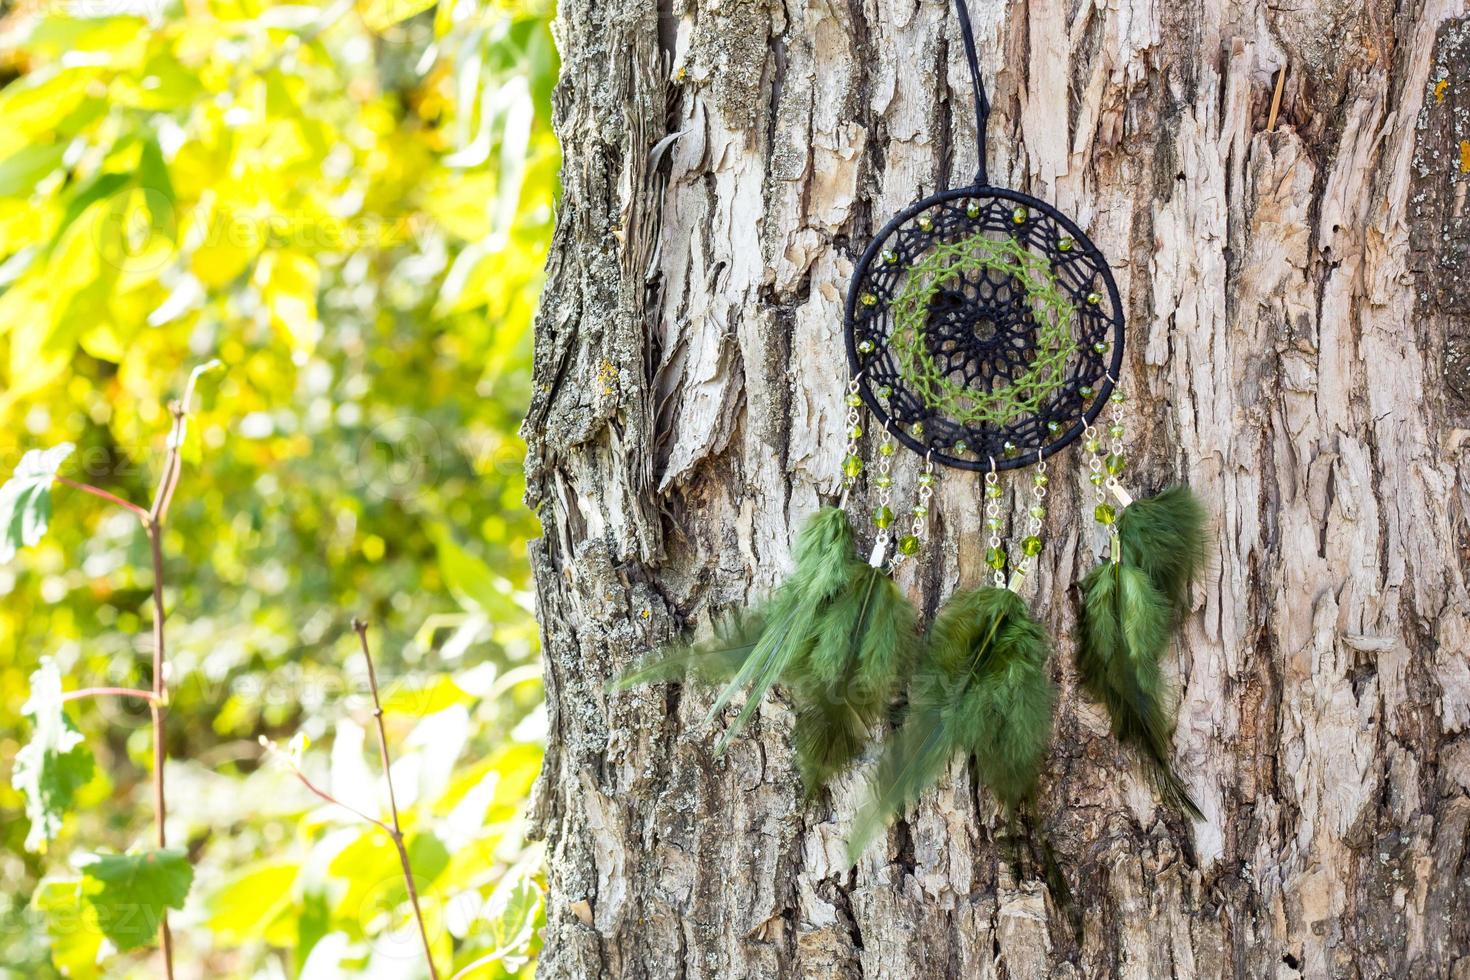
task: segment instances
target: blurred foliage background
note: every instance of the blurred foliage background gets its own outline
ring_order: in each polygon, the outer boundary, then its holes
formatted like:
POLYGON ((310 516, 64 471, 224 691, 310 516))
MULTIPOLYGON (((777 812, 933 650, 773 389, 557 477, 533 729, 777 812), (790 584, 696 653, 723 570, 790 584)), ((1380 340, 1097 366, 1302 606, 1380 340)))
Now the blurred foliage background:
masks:
MULTIPOLYGON (((368 814, 386 813, 352 616, 371 621, 405 826, 441 974, 481 961, 467 977, 529 974, 537 945, 541 853, 524 839, 525 800, 540 765, 544 718, 523 544, 537 527, 522 505, 520 422, 528 396, 531 322, 552 222, 558 159, 548 115, 557 62, 549 30, 550 0, 366 0, 317 6, 222 0, 55 0, 4 8, 0 46, 0 468, 7 475, 26 449, 76 442, 63 474, 146 504, 163 455, 169 410, 192 366, 217 357, 224 367, 201 380, 195 432, 165 540, 171 703, 168 730, 171 844, 186 844, 196 873, 184 910, 172 915, 179 977, 392 977, 426 976, 391 841, 376 829, 311 796, 258 740, 295 741, 304 771, 368 814)), ((60 664, 66 688, 150 685, 151 580, 146 539, 131 515, 58 485, 49 535, 0 569, 0 765, 7 770, 29 734, 21 713, 30 675, 44 655, 60 664)), ((150 841, 149 734, 146 707, 110 697, 67 705, 98 763, 59 836, 44 853, 27 852, 24 801, 4 779, 0 797, 0 976, 160 977, 155 950, 116 954, 98 932, 55 905, 80 854, 150 841)))

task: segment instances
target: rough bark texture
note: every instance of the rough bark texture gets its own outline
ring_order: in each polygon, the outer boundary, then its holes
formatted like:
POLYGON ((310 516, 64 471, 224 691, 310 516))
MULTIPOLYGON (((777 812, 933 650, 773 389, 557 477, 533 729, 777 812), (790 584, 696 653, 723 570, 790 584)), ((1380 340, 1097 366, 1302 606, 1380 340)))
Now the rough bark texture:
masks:
MULTIPOLYGON (((778 691, 722 760, 701 721, 714 692, 671 684, 609 695, 605 682, 663 640, 763 593, 779 576, 799 522, 834 491, 842 447, 841 304, 855 255, 891 211, 974 172, 973 125, 955 18, 943 0, 682 0, 662 10, 630 0, 565 0, 557 25, 566 67, 556 106, 567 186, 537 333, 535 401, 528 420, 530 497, 546 528, 534 551, 552 728, 535 818, 551 849, 544 977, 1470 977, 1470 520, 1470 23, 1461 0, 1325 0, 1299 5, 1201 0, 983 2, 973 11, 992 93, 991 178, 1054 200, 1111 256, 1131 319, 1125 382, 1135 490, 1185 478, 1210 503, 1219 545, 1178 647, 1182 695, 1175 759, 1209 818, 1191 827, 1161 808, 1098 710, 1077 693, 1070 658, 1075 582, 1100 554, 1080 452, 1054 463, 1048 549, 1026 591, 1058 640, 1062 700, 1034 833, 1049 842, 1071 894, 1067 902, 961 762, 852 872, 843 871, 842 840, 860 793, 854 777, 804 807, 789 745, 791 708, 778 691), (1287 70, 1279 119, 1267 130, 1276 72, 1287 70)), ((937 542, 900 580, 925 612, 983 574, 977 482, 951 472, 936 500, 937 542)), ((902 459, 897 483, 911 487, 915 461, 902 459)))

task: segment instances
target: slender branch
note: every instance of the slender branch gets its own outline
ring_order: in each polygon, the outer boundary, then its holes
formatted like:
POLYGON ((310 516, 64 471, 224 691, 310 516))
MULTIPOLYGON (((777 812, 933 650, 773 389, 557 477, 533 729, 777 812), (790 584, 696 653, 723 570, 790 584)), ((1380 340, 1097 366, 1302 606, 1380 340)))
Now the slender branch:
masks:
MULTIPOLYGON (((167 810, 165 789, 167 688, 165 631, 166 615, 164 596, 165 576, 162 542, 167 515, 182 472, 182 450, 187 431, 188 413, 197 379, 204 370, 211 369, 217 361, 194 368, 190 374, 182 401, 170 406, 173 422, 168 439, 163 472, 144 526, 149 540, 153 571, 153 631, 152 698, 150 702, 153 745, 153 796, 156 824, 156 842, 160 850, 167 846, 166 825, 167 810)), ((166 908, 160 918, 159 935, 166 980, 174 980, 172 936, 166 908)))
POLYGON ((286 759, 287 764, 297 778, 308 790, 328 804, 336 806, 375 826, 392 838, 393 829, 381 821, 338 799, 312 782, 291 760, 286 759))
POLYGON ((76 481, 57 475, 55 481, 100 498, 125 509, 134 514, 146 526, 151 520, 151 516, 148 510, 140 506, 93 485, 76 481))
POLYGON ((174 420, 168 438, 164 468, 160 476, 150 512, 150 516, 155 523, 161 524, 165 517, 175 491, 182 468, 182 447, 187 431, 187 416, 182 402, 170 404, 170 409, 174 420))
POLYGON ((432 980, 439 978, 421 909, 409 856, 404 842, 391 774, 391 764, 384 720, 374 665, 367 637, 368 624, 363 619, 354 619, 351 624, 358 636, 366 664, 373 701, 381 764, 388 794, 392 824, 391 836, 398 852, 408 893, 420 934, 432 980))
POLYGON ((115 696, 145 700, 152 702, 156 699, 153 692, 139 689, 116 687, 91 687, 63 693, 61 697, 63 703, 89 698, 107 696, 115 696))
MULTIPOLYGON (((166 709, 164 573, 161 538, 163 529, 162 515, 158 513, 146 527, 153 565, 153 602, 154 610, 153 633, 152 695, 150 705, 153 748, 152 784, 156 826, 156 842, 160 851, 167 846, 165 776, 166 750, 166 709)), ((166 909, 162 909, 159 925, 159 939, 163 955, 165 979, 173 980, 173 942, 166 909)))

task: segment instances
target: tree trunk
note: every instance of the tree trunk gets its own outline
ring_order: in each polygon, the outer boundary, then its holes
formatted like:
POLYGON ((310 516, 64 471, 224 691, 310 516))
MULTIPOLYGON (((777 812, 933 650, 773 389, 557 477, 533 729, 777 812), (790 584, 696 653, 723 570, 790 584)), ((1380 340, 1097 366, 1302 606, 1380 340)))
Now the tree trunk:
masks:
MULTIPOLYGON (((1031 839, 1048 841, 1071 897, 1013 832, 962 761, 848 873, 842 843, 862 788, 852 774, 807 806, 791 761, 791 705, 779 687, 722 759, 703 720, 715 692, 691 683, 608 693, 606 682, 662 642, 763 595, 782 574, 799 523, 838 488, 843 416, 842 303, 856 255, 892 211, 975 172, 973 118, 955 16, 945 1, 689 0, 660 11, 631 0, 564 0, 557 25, 565 64, 555 114, 565 153, 565 193, 537 330, 535 396, 527 424, 529 496, 546 529, 533 550, 552 734, 533 817, 549 843, 550 889, 542 977, 1470 977, 1470 601, 1470 457, 1470 23, 1461 0, 1326 0, 1287 7, 1197 0, 983 2, 973 12, 992 99, 990 176, 1070 212, 1112 261, 1130 320, 1124 383, 1134 490, 1185 480, 1209 503, 1218 544, 1176 651, 1182 696, 1175 761, 1208 817, 1193 826, 1158 805, 1138 766, 1075 684, 1073 584, 1102 554, 1081 451, 1054 460, 1048 547, 1025 593, 1057 640, 1058 717, 1031 839)), ((936 500, 934 542, 899 580, 927 616, 954 590, 984 578, 978 481, 950 471, 936 500)), ((917 460, 902 454, 895 476, 912 482, 917 460)))

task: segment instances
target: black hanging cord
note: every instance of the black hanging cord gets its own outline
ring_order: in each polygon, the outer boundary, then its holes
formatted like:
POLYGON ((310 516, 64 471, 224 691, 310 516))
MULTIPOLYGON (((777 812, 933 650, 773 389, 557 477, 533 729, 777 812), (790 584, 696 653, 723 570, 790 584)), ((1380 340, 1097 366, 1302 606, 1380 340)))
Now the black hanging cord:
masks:
POLYGON ((978 163, 974 187, 985 187, 989 185, 986 162, 986 131, 990 105, 981 79, 972 25, 965 0, 954 0, 957 17, 960 25, 966 59, 971 77, 976 114, 976 133, 978 163))

